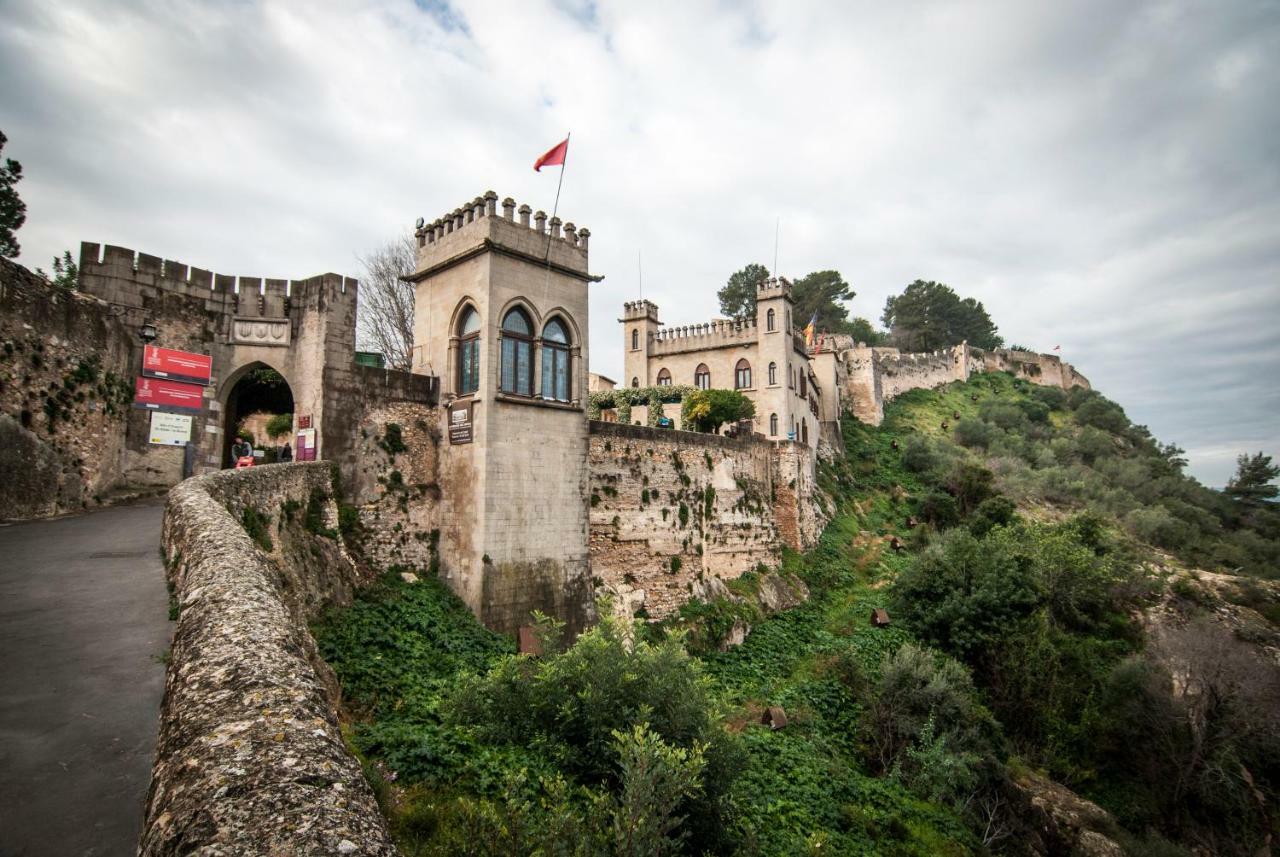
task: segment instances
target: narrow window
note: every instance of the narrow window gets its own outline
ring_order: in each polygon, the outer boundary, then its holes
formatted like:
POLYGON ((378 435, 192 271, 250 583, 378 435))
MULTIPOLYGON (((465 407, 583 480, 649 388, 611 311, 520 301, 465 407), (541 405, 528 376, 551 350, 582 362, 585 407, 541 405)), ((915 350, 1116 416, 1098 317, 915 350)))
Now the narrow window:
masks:
POLYGON ((459 348, 457 391, 458 395, 466 395, 476 392, 479 386, 480 336, 480 314, 472 307, 468 306, 458 324, 459 348))
POLYGON ((639 333, 638 329, 633 329, 631 333, 631 350, 639 350, 639 333))
POLYGON ((631 384, 631 388, 639 388, 639 382, 638 377, 633 377, 631 384))
POLYGON ((657 376, 657 384, 660 386, 672 386, 672 377, 670 372, 665 368, 661 368, 657 376))
POLYGON ((807 426, 807 420, 802 420, 801 426, 802 430, 802 435, 801 439, 804 444, 808 445, 809 441, 808 431, 807 426))
POLYGON ((534 346, 532 332, 532 325, 527 314, 518 307, 509 311, 503 319, 502 328, 500 387, 502 392, 526 396, 533 396, 533 362, 534 346))
POLYGON ((805 372, 802 368, 799 373, 799 396, 803 399, 807 397, 807 381, 805 372))
POLYGON ((704 364, 699 364, 695 371, 694 383, 697 388, 706 390, 710 388, 710 375, 709 368, 704 364))
POLYGON ((777 384, 776 376, 777 366, 775 362, 770 362, 768 368, 768 383, 771 387, 777 384))
POLYGON ((749 362, 745 358, 739 360, 736 366, 735 373, 735 389, 746 389, 752 387, 751 376, 751 370, 749 362))
POLYGON ((769 426, 769 432, 771 436, 777 436, 778 432, 778 417, 776 413, 770 415, 769 426))
POLYGON ((774 309, 770 308, 767 312, 766 319, 767 323, 766 327, 767 331, 771 332, 775 330, 775 325, 776 315, 774 309))
POLYGON ((566 402, 570 401, 571 377, 569 338, 566 326, 560 319, 554 318, 544 326, 542 341, 542 396, 547 399, 566 402))

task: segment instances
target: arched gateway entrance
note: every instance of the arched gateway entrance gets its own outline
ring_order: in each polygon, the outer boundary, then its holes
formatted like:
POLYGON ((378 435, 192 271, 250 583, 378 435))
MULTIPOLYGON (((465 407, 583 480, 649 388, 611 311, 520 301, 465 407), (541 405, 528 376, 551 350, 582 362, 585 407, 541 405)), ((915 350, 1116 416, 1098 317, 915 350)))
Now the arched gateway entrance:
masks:
POLYGON ((256 463, 269 463, 277 460, 278 453, 285 443, 294 444, 294 396, 289 383, 281 373, 263 362, 253 362, 237 370, 224 385, 225 397, 222 406, 224 416, 221 455, 221 467, 230 467, 233 463, 230 450, 238 432, 243 432, 250 436, 255 450, 264 450, 266 454, 256 463))

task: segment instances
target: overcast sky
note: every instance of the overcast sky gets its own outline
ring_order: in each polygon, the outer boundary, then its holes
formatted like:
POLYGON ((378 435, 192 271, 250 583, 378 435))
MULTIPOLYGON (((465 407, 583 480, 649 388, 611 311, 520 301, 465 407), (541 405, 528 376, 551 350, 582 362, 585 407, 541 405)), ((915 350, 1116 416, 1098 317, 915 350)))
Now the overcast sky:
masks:
POLYGON ((644 291, 670 323, 699 323, 717 314, 715 290, 748 261, 773 265, 775 222, 781 218, 778 272, 791 277, 835 267, 857 291, 852 313, 878 320, 886 298, 917 278, 940 280, 984 302, 1006 339, 1062 355, 1161 439, 1187 447, 1196 477, 1220 487, 1243 450, 1280 455, 1280 8, 1276 2, 868 3, 520 2, 90 2, 0 1, 0 126, 27 175, 18 187, 29 208, 21 261, 33 268, 83 240, 119 244, 229 274, 295 278, 329 270, 359 276, 358 256, 425 217, 431 220, 489 189, 550 211, 557 171, 532 172, 534 157, 573 131, 560 215, 592 230, 591 267, 607 279, 591 287, 591 369, 618 378, 621 368, 620 303, 638 296, 637 255, 643 253, 644 291))

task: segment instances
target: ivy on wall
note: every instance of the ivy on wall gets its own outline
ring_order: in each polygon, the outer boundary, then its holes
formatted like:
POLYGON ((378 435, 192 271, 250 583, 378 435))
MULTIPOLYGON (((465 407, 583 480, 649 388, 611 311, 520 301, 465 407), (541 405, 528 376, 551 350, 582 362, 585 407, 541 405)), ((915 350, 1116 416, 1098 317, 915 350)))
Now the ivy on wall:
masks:
MULTIPOLYGON (((602 392, 593 393, 588 396, 588 418, 594 420, 601 420, 603 409, 616 409, 619 424, 631 424, 631 408, 635 405, 643 405, 648 407, 648 426, 658 428, 659 420, 665 415, 663 406, 667 404, 680 403, 684 397, 694 392, 697 388, 689 385, 672 385, 670 386, 652 386, 637 388, 626 387, 602 392)), ((681 419, 680 428, 689 431, 681 419)))

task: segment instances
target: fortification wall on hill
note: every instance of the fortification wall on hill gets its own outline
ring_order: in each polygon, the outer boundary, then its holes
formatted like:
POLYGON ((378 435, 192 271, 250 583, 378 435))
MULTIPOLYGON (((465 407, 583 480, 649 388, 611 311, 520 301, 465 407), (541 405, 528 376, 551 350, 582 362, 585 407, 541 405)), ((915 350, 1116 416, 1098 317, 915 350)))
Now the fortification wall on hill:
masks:
POLYGON ((663 618, 703 590, 707 578, 732 579, 760 565, 777 566, 783 544, 803 549, 813 543, 822 523, 815 501, 813 450, 796 443, 774 443, 753 436, 742 439, 592 421, 589 440, 591 568, 599 590, 613 597, 618 612, 663 618))
POLYGON ((365 581, 338 534, 330 465, 322 463, 271 465, 189 479, 171 491, 165 513, 163 545, 170 585, 180 611, 168 666, 158 747, 139 849, 141 855, 188 853, 265 854, 396 854, 360 764, 345 748, 336 715, 337 683, 319 657, 307 624, 325 604, 345 604, 365 581), (331 534, 327 536, 305 526, 309 504, 331 534))
POLYGON ((884 404, 909 390, 937 388, 953 381, 961 381, 978 372, 1006 371, 1032 383, 1069 389, 1075 386, 1090 387, 1089 381, 1072 366, 1053 355, 1002 349, 986 351, 963 344, 947 349, 921 353, 901 353, 896 348, 874 347, 854 342, 848 337, 828 337, 821 347, 823 353, 834 353, 835 384, 840 390, 845 407, 859 420, 876 426, 882 421, 884 404))

